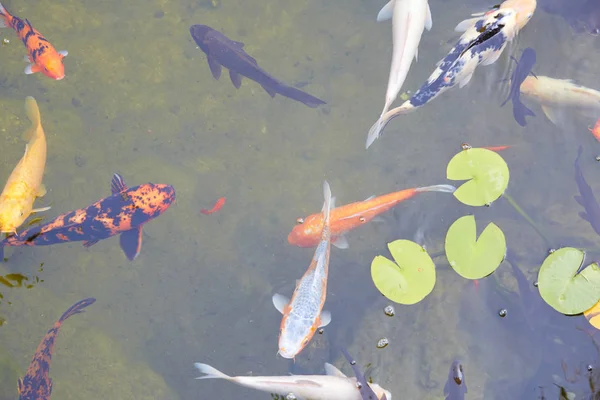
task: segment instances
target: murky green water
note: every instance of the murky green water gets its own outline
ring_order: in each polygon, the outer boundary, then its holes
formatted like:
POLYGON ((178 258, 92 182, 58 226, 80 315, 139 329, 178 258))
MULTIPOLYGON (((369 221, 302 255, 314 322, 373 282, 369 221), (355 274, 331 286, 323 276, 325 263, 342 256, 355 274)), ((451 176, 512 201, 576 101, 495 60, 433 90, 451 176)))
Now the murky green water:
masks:
MULTIPOLYGON (((517 55, 528 45, 537 51, 536 74, 577 79, 581 84, 598 89, 598 38, 574 34, 564 21, 539 10, 516 42, 495 65, 479 68, 469 86, 449 91, 418 112, 394 120, 368 152, 363 149, 366 133, 382 109, 391 55, 391 24, 374 22, 382 4, 364 1, 280 1, 272 2, 223 0, 217 9, 208 1, 49 1, 5 2, 10 12, 28 20, 59 49, 68 49, 65 81, 23 75, 25 49, 10 29, 0 32, 10 43, 0 47, 0 176, 5 180, 24 151, 21 134, 28 125, 23 108, 25 96, 34 96, 39 103, 49 148, 45 182, 50 192, 36 204, 53 206, 47 218, 84 206, 110 194, 111 174, 119 172, 130 186, 148 182, 173 184, 178 201, 162 216, 145 226, 142 253, 134 263, 126 261, 114 237, 86 249, 78 243, 36 248, 9 248, 0 273, 16 272, 44 280, 30 289, 1 289, 0 317, 7 319, 0 329, 0 399, 16 397, 16 376, 22 376, 41 338, 63 311, 80 299, 94 296, 98 301, 83 313, 64 324, 57 340, 51 372, 55 399, 265 399, 269 396, 220 381, 196 381, 193 362, 206 362, 232 375, 284 375, 288 373, 321 373, 325 360, 349 370, 332 346, 345 345, 361 364, 373 364, 372 377, 399 398, 439 399, 453 358, 460 358, 465 368, 470 399, 536 398, 542 385, 548 398, 557 397, 556 383, 564 384, 561 359, 572 368, 594 364, 598 356, 588 337, 575 326, 590 328, 583 317, 565 318, 551 311, 532 322, 521 310, 510 268, 506 263, 476 288, 447 267, 443 257, 438 258, 438 281, 432 294, 424 302, 409 307, 397 305, 395 318, 386 318, 381 310, 388 303, 373 286, 368 268, 374 255, 386 253, 386 242, 400 238, 412 239, 419 228, 424 230, 429 252, 442 251, 445 232, 455 218, 474 211, 445 194, 426 193, 402 204, 381 223, 360 228, 349 235, 350 249, 332 251, 326 308, 333 312, 333 322, 293 363, 276 356, 280 315, 270 303, 273 292, 289 295, 310 262, 314 250, 288 246, 286 238, 297 218, 318 211, 322 204, 321 181, 328 179, 339 205, 403 188, 444 183, 446 164, 465 141, 474 146, 513 145, 501 153, 511 168, 510 194, 540 226, 555 246, 594 246, 599 240, 589 225, 578 217, 572 166, 579 143, 587 148, 582 165, 589 184, 600 193, 600 170, 594 159, 600 148, 586 128, 594 122, 579 117, 569 129, 555 128, 531 102, 536 116, 524 129, 515 124, 510 107, 499 108, 507 89, 496 82, 506 76, 509 54, 517 55), (188 34, 190 24, 204 23, 245 44, 245 50, 275 76, 328 102, 316 110, 279 96, 272 100, 256 83, 248 80, 236 91, 225 73, 219 82, 212 78, 205 57, 188 34), (205 217, 198 212, 223 195, 228 200, 221 212, 205 217), (383 336, 392 343, 381 351, 374 345, 383 336), (509 310, 506 319, 496 316, 501 307, 509 310)), ((413 65, 403 88, 416 90, 458 38, 453 26, 479 8, 457 2, 430 0, 435 26, 422 37, 418 63, 413 65)), ((505 231, 509 248, 520 256, 519 266, 532 282, 549 246, 503 199, 488 208, 474 210, 480 224, 493 220, 505 231)), ((586 377, 568 385, 571 391, 586 394, 586 377)))

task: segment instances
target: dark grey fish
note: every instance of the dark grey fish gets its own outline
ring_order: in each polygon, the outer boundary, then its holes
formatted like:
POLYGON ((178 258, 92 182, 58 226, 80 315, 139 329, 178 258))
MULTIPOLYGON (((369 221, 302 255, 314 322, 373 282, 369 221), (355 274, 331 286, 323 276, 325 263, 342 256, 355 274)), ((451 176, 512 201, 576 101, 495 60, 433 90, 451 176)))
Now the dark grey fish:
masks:
POLYGON ((590 223, 595 232, 600 236, 600 207, 590 187, 585 180, 579 164, 579 160, 582 153, 582 146, 579 146, 578 153, 575 163, 575 178, 580 194, 579 196, 574 196, 575 200, 584 208, 585 212, 580 212, 579 216, 590 223))
MULTIPOLYGON (((375 393, 369 385, 364 375, 360 370, 356 364, 356 362, 348 353, 345 349, 341 348, 341 350, 345 357, 351 365, 355 374, 357 381, 357 385, 363 400, 377 400, 378 398, 375 393)), ((387 400, 385 393, 380 400, 387 400)))
POLYGON ((233 85, 238 89, 241 85, 241 76, 244 76, 260 84, 271 97, 278 94, 300 102, 310 107, 317 107, 325 102, 309 94, 280 82, 258 66, 257 61, 243 50, 244 43, 231 40, 221 33, 205 25, 191 25, 190 30, 192 38, 207 56, 207 60, 213 77, 218 80, 221 74, 221 67, 227 68, 233 85))
POLYGON ((509 100, 512 100, 513 108, 513 114, 516 121, 522 126, 526 126, 526 115, 535 116, 532 110, 525 106, 520 99, 520 89, 521 85, 531 72, 533 67, 536 62, 536 52, 531 48, 525 48, 518 62, 513 58, 517 65, 512 74, 510 80, 510 90, 509 95, 505 101, 501 105, 502 108, 509 100))
POLYGON ((465 393, 467 393, 467 388, 464 374, 462 364, 456 359, 451 365, 449 372, 447 381, 444 387, 444 395, 446 396, 445 400, 465 400, 465 393))

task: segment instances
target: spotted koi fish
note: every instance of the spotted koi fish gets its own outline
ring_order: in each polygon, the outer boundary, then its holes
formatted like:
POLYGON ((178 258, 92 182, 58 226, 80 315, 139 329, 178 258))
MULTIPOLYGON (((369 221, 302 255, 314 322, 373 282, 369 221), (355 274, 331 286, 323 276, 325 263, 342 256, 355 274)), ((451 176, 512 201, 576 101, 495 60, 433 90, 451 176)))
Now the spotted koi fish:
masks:
POLYGON ((5 27, 13 28, 27 49, 27 55, 24 59, 29 62, 24 72, 27 74, 32 74, 39 72, 55 80, 59 80, 63 79, 65 75, 64 71, 63 58, 67 56, 68 52, 66 50, 58 51, 49 43, 49 41, 36 30, 27 19, 23 20, 21 18, 11 15, 0 3, 0 28, 5 27))
POLYGON ((12 235, 0 242, 0 258, 4 258, 3 251, 3 246, 42 246, 68 242, 83 241, 84 247, 90 247, 99 241, 120 234, 120 245, 127 258, 132 261, 139 255, 142 243, 142 225, 160 215, 175 201, 175 190, 171 185, 146 183, 132 188, 128 188, 119 174, 114 174, 111 184, 112 195, 96 202, 85 208, 76 210, 59 216, 45 224, 30 228, 17 235, 12 235))
POLYGON ((52 380, 49 376, 49 371, 55 339, 62 324, 66 319, 73 315, 83 312, 83 309, 94 303, 97 300, 93 298, 87 298, 76 303, 67 310, 47 333, 39 344, 26 373, 23 379, 18 379, 18 384, 19 400, 49 400, 52 392, 52 380))
POLYGON ((366 149, 381 135, 386 125, 395 117, 409 113, 423 106, 443 93, 457 85, 461 88, 469 83, 478 65, 490 65, 498 60, 508 43, 514 39, 519 32, 532 17, 536 7, 536 0, 508 0, 504 3, 510 3, 510 7, 502 5, 497 9, 488 12, 478 17, 463 21, 457 26, 456 30, 465 30, 456 44, 444 58, 438 62, 436 68, 425 83, 407 100, 400 106, 386 112, 380 117, 380 121, 372 126, 367 136, 366 149))

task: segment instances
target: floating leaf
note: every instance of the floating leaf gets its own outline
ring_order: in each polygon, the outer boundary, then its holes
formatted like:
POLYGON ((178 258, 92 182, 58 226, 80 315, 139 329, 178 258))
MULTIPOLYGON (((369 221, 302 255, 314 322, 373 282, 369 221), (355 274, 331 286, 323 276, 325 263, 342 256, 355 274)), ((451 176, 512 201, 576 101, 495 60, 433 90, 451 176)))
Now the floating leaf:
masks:
POLYGON ((403 304, 414 304, 422 300, 433 290, 436 278, 435 271, 435 266, 431 258, 423 247, 414 242, 407 240, 397 240, 387 244, 395 262, 381 256, 376 256, 373 260, 371 266, 371 274, 375 285, 382 294, 392 301, 403 304))
POLYGON ((492 273, 500 264, 504 258, 506 253, 506 244, 505 237, 501 229, 493 223, 488 224, 481 234, 478 240, 476 236, 476 223, 473 215, 469 215, 457 219, 448 230, 445 241, 445 248, 446 256, 452 268, 461 276, 468 279, 480 279, 492 273))
POLYGON ((490 204, 501 196, 507 188, 509 180, 509 170, 507 165, 503 158, 495 152, 484 148, 470 148, 460 152, 453 157, 448 164, 447 169, 447 178, 451 180, 469 180, 454 191, 454 196, 461 202, 467 205, 474 206, 482 206, 490 204))
POLYGON ((568 315, 580 314, 594 306, 600 299, 600 269, 596 263, 591 264, 579 273, 577 273, 584 260, 585 253, 578 249, 567 247, 555 251, 545 259, 539 271, 538 278, 538 287, 542 298, 552 307, 561 313, 568 315))
POLYGON ((591 308, 585 311, 584 314, 589 323, 597 329, 600 329, 600 301, 597 303, 591 308))

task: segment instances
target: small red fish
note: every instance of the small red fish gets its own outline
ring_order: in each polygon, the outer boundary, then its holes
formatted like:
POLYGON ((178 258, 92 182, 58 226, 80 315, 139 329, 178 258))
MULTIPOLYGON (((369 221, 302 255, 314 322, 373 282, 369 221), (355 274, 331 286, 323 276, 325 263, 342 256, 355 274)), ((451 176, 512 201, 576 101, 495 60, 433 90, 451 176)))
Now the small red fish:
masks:
POLYGON ((218 199, 215 204, 211 209, 204 209, 200 210, 201 213, 205 215, 208 215, 213 213, 221 209, 225 203, 226 202, 226 198, 224 197, 222 197, 218 199))
POLYGON ((506 145, 502 146, 491 146, 483 147, 481 148, 487 149, 493 151, 501 151, 509 148, 513 146, 510 145, 506 145))
POLYGON ((27 19, 23 20, 19 17, 13 16, 0 4, 0 28, 5 27, 10 27, 14 29, 26 48, 28 54, 25 59, 30 62, 25 69, 25 74, 31 74, 39 72, 53 79, 58 80, 63 79, 65 75, 64 71, 63 58, 67 56, 68 52, 66 50, 58 51, 49 43, 49 41, 36 30, 27 19))
POLYGON ((24 378, 18 380, 18 386, 19 400, 49 400, 52 392, 52 381, 49 377, 49 371, 55 339, 62 324, 66 319, 73 315, 83 312, 84 308, 92 304, 96 301, 94 298, 87 298, 76 303, 67 310, 47 333, 40 343, 34 355, 24 378))
POLYGON ((595 126, 593 128, 589 127, 588 128, 589 130, 593 135, 596 139, 596 140, 600 141, 600 117, 596 122, 595 126))

